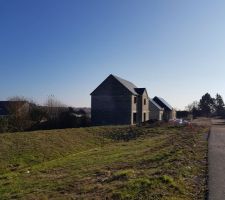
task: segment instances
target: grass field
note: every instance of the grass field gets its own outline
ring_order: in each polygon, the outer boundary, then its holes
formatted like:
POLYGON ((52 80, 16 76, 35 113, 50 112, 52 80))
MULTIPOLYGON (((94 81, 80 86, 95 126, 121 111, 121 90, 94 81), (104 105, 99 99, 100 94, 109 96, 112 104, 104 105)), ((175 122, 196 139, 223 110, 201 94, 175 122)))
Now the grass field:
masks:
POLYGON ((145 200, 150 199, 190 200, 197 199, 204 199, 206 190, 206 182, 205 178, 207 168, 206 164, 207 148, 206 134, 209 128, 203 126, 187 127, 170 127, 166 126, 158 127, 130 127, 124 126, 118 127, 98 127, 44 131, 22 133, 0 134, 0 199, 105 199, 141 199, 145 200))

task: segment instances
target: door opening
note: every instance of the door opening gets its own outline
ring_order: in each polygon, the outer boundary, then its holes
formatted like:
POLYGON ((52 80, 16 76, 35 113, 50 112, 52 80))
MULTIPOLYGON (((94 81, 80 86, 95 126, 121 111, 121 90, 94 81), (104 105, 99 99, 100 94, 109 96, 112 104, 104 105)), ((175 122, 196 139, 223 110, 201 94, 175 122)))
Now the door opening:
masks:
POLYGON ((136 124, 136 119, 137 121, 136 117, 137 119, 137 114, 135 113, 133 113, 133 124, 136 124))

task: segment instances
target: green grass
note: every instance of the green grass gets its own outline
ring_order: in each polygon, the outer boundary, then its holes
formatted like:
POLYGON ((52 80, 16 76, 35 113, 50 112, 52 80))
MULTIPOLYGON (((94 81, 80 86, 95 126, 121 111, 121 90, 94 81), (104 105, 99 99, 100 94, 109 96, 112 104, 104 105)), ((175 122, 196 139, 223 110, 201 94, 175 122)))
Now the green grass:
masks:
POLYGON ((147 127, 141 127, 114 126, 110 127, 97 127, 34 132, 5 134, 0 135, 0 199, 111 199, 169 199, 173 200, 180 199, 204 199, 205 192, 206 188, 205 184, 206 166, 207 142, 205 138, 205 134, 208 130, 204 127, 157 127, 153 128, 147 127))

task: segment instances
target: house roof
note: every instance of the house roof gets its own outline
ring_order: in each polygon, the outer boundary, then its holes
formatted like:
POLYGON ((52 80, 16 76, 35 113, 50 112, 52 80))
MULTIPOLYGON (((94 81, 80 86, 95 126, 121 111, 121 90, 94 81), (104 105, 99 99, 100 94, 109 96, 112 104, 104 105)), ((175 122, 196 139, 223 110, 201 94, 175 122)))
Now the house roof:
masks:
POLYGON ((10 106, 14 105, 19 103, 20 106, 24 105, 26 102, 27 101, 0 101, 0 116, 4 116, 9 115, 9 110, 10 106))
POLYGON ((147 91, 146 88, 139 88, 131 82, 128 81, 117 76, 111 74, 111 76, 112 76, 117 79, 120 83, 128 89, 132 94, 137 95, 143 95, 144 92, 147 91))
POLYGON ((7 111, 8 102, 6 101, 0 101, 0 116, 4 116, 8 115, 8 109, 7 111))
POLYGON ((111 74, 110 76, 114 77, 116 79, 124 86, 133 94, 135 95, 139 95, 138 94, 135 89, 136 87, 137 89, 137 86, 130 82, 117 76, 111 74))
POLYGON ((163 108, 159 105, 152 99, 150 99, 150 102, 160 110, 164 110, 164 108, 163 108))
MULTIPOLYGON (((134 95, 143 95, 144 91, 148 92, 147 91, 146 88, 139 88, 131 82, 117 76, 112 74, 110 74, 105 80, 105 81, 110 78, 112 78, 116 80, 130 92, 134 95)), ((98 89, 100 85, 104 83, 104 81, 90 94, 92 95, 94 94, 97 89, 98 89)))
POLYGON ((139 95, 143 95, 144 91, 145 93, 146 88, 135 88, 135 90, 139 95))
POLYGON ((163 99, 164 98, 158 97, 157 96, 152 99, 158 104, 160 104, 160 106, 165 108, 166 107, 168 109, 172 111, 173 109, 173 107, 163 99))

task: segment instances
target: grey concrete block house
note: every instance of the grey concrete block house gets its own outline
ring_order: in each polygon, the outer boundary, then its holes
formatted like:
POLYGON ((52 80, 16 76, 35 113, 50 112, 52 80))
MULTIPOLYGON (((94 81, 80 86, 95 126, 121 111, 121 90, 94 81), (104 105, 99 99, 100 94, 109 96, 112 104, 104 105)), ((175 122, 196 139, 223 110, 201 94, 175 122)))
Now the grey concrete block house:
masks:
POLYGON ((149 120, 149 99, 148 94, 146 88, 138 88, 137 86, 130 82, 121 78, 111 74, 91 93, 91 113, 92 123, 95 125, 131 125, 143 122, 149 120))
POLYGON ((162 120, 166 120, 167 121, 171 119, 175 119, 176 117, 176 111, 167 101, 160 97, 155 96, 154 98, 150 100, 150 111, 151 109, 150 115, 150 119, 162 120))
POLYGON ((149 115, 150 120, 154 120, 161 121, 163 120, 164 108, 163 108, 159 105, 152 99, 151 100, 150 98, 149 103, 150 117, 149 115))

